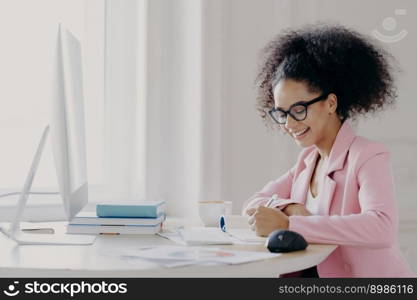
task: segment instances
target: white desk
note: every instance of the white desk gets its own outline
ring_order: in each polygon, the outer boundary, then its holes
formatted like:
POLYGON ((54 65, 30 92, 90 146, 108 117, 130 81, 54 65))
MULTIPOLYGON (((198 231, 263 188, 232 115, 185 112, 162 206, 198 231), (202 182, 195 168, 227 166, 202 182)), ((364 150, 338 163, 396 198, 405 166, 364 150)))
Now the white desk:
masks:
MULTIPOLYGON (((275 258, 239 265, 217 265, 211 266, 193 265, 185 267, 169 268, 163 268, 154 263, 139 259, 133 263, 127 261, 115 255, 108 255, 126 247, 153 245, 176 245, 172 241, 156 236, 122 235, 108 236, 104 235, 98 236, 93 246, 18 246, 0 233, 0 277, 277 277, 281 274, 300 270, 314 266, 323 261, 337 246, 331 245, 309 245, 306 250, 283 254, 275 258)), ((227 245, 220 248, 239 250, 268 251, 263 245, 227 245)))

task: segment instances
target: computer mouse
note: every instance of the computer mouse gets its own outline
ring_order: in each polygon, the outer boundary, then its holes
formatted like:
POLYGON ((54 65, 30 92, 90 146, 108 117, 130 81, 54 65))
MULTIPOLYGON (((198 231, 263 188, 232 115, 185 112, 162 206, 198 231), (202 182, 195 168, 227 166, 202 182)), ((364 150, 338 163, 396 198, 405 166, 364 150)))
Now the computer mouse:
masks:
POLYGON ((296 232, 288 230, 277 230, 270 233, 267 239, 266 244, 267 247, 270 252, 288 252, 300 250, 304 250, 308 245, 304 237, 296 232))

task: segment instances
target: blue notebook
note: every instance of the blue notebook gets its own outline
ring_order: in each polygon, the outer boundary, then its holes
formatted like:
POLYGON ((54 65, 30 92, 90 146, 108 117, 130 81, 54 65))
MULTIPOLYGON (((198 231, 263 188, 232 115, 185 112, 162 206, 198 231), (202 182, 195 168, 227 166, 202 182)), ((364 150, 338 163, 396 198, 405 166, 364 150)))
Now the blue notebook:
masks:
POLYGON ((127 218, 157 218, 165 213, 165 206, 164 201, 142 201, 135 204, 97 204, 96 209, 96 213, 98 217, 102 217, 127 218))
POLYGON ((124 218, 116 217, 99 217, 95 211, 80 211, 74 218, 70 220, 69 225, 106 225, 110 226, 135 225, 140 225, 155 226, 161 223, 165 220, 165 215, 161 214, 158 218, 148 218, 138 217, 140 218, 132 217, 122 217, 124 218))

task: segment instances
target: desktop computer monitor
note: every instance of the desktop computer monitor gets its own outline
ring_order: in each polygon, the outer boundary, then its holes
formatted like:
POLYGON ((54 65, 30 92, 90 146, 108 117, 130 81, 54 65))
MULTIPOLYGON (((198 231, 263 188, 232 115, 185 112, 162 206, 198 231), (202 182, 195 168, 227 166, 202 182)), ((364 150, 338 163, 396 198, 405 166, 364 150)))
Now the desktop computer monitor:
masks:
POLYGON ((62 25, 60 25, 57 47, 57 57, 55 82, 53 85, 54 93, 52 99, 51 138, 53 154, 60 194, 62 198, 67 219, 70 220, 87 204, 88 198, 88 189, 86 159, 85 126, 84 115, 83 80, 82 64, 81 45, 78 39, 62 25))
POLYGON ((55 82, 53 82, 52 107, 52 116, 50 124, 44 131, 18 201, 14 218, 8 228, 0 227, 1 231, 19 244, 24 244, 69 245, 73 244, 77 245, 90 244, 94 241, 95 236, 75 235, 70 235, 63 232, 55 232, 55 234, 30 234, 20 231, 20 223, 23 212, 40 159, 49 131, 51 131, 51 141, 59 188, 67 220, 71 220, 88 202, 88 192, 84 114, 84 103, 82 77, 82 60, 81 45, 78 39, 60 23, 57 41, 55 68, 55 82))

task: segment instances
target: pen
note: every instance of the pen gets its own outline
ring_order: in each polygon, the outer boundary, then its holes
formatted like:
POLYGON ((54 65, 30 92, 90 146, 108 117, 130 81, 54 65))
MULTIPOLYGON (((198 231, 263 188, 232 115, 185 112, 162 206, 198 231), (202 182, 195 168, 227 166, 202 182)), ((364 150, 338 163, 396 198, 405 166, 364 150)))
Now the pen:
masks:
POLYGON ((265 207, 269 207, 272 203, 273 201, 277 200, 277 194, 273 194, 272 196, 268 201, 265 206, 265 207))

